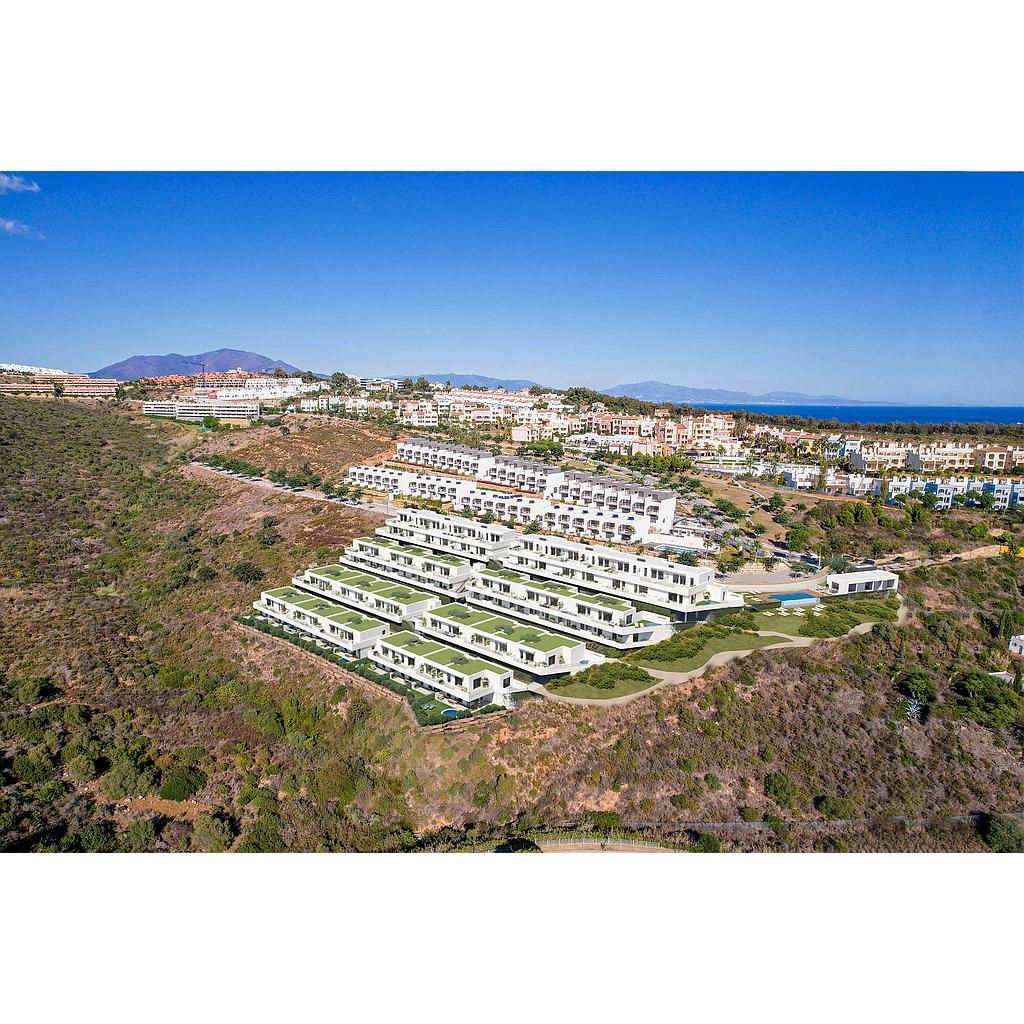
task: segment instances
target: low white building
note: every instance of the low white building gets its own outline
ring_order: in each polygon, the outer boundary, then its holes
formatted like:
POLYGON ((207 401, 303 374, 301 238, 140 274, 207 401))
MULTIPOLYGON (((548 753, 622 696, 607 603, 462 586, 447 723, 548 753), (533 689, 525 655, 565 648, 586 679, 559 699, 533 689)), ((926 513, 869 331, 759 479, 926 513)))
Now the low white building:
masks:
POLYGON ((1024 634, 1015 635, 1010 638, 1008 649, 1011 655, 1024 658, 1024 634))
POLYGON ((291 632, 300 632, 324 646, 334 648, 353 658, 362 657, 389 629, 383 621, 364 616, 361 612, 351 610, 319 596, 315 596, 294 587, 287 586, 262 592, 260 600, 253 602, 253 608, 259 615, 280 625, 291 632))
POLYGON ((844 595, 858 593, 876 593, 883 595, 897 592, 899 579, 896 574, 883 570, 866 570, 843 573, 829 574, 826 578, 826 589, 829 595, 844 595))
POLYGON ((426 592, 346 566, 336 564, 307 569, 303 575, 292 579, 294 587, 328 597, 338 602, 355 608, 371 616, 397 623, 402 623, 440 605, 443 601, 435 594, 426 592))
POLYGON ((566 540, 548 535, 536 534, 520 536, 518 543, 500 560, 505 568, 572 584, 585 590, 611 594, 641 605, 651 605, 688 621, 706 619, 713 611, 743 606, 743 595, 714 582, 714 570, 688 566, 647 554, 638 554, 566 540))
POLYGON ((469 581, 466 598, 470 604, 490 609, 499 614, 508 614, 604 645, 628 649, 667 639, 673 631, 668 616, 639 611, 626 601, 608 595, 587 593, 568 585, 547 580, 535 580, 511 570, 481 569, 469 581))
POLYGON ((396 450, 396 461, 436 468, 473 477, 475 478, 492 464, 495 457, 488 451, 460 445, 419 438, 406 438, 398 443, 396 450))
POLYGON ((421 509, 402 509, 375 532, 378 536, 481 562, 500 559, 516 542, 518 535, 513 529, 496 524, 482 524, 472 520, 421 509))
POLYGON ((142 415, 170 418, 187 422, 200 422, 207 417, 211 416, 221 420, 244 422, 250 422, 261 417, 262 407, 259 402, 245 402, 222 400, 171 401, 144 402, 142 406, 142 415))
POLYGON ((674 522, 676 507, 676 496, 673 492, 613 478, 573 471, 564 473, 551 490, 550 495, 562 501, 575 503, 602 511, 612 511, 646 518, 650 522, 652 531, 666 533, 670 531, 674 522))
POLYGON ((473 573, 473 564, 467 559, 448 554, 440 554, 418 546, 405 544, 379 536, 356 538, 346 550, 342 560, 345 564, 400 580, 414 586, 450 597, 462 593, 473 573))
POLYGON ((417 473, 380 466, 361 465, 352 467, 348 470, 347 477, 349 483, 390 494, 398 494, 456 503, 461 495, 473 489, 473 482, 448 475, 417 473))
POLYGON ((477 479, 526 492, 551 496, 565 475, 560 467, 537 460, 507 456, 496 456, 486 465, 481 467, 476 474, 477 479))
POLYGON ((604 660, 598 653, 588 651, 582 641, 521 623, 487 610, 470 608, 463 604, 447 604, 428 612, 416 620, 417 631, 536 676, 552 676, 564 674, 604 660))
POLYGON ((307 413, 324 412, 343 407, 344 400, 341 396, 333 395, 325 395, 323 396, 308 398, 304 398, 300 400, 300 412, 307 413))
POLYGON ((382 637, 373 647, 370 657, 376 666, 407 683, 427 689, 463 706, 474 706, 493 703, 509 706, 513 675, 512 671, 491 661, 468 655, 452 647, 409 631, 401 631, 382 637))

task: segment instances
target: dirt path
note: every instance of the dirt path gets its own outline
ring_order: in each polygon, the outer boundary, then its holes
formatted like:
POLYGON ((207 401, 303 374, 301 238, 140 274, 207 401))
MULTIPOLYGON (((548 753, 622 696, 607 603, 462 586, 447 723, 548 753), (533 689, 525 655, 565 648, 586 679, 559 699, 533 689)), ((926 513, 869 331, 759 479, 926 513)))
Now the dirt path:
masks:
MULTIPOLYGON (((749 656, 760 651, 776 651, 786 649, 805 648, 821 643, 831 643, 869 632, 877 622, 866 622, 859 624, 841 636, 824 638, 810 637, 793 637, 786 634, 766 630, 756 631, 756 635, 764 637, 778 637, 780 642, 757 648, 722 652, 714 655, 700 667, 683 672, 675 672, 650 668, 644 669, 659 680, 654 685, 634 693, 607 699, 572 697, 549 692, 537 683, 528 688, 554 701, 585 706, 613 706, 625 704, 642 696, 647 695, 664 686, 683 684, 699 678, 712 669, 749 656)), ((905 625, 909 613, 906 605, 901 598, 896 622, 898 626, 905 625)))

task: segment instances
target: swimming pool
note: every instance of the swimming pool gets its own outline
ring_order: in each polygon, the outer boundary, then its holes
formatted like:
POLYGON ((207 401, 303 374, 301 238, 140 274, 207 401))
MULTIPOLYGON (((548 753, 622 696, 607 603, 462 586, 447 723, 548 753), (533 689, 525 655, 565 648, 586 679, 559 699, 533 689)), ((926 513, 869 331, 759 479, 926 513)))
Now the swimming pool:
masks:
POLYGON ((659 545, 653 550, 660 551, 668 551, 676 553, 695 553, 704 549, 694 546, 690 547, 674 545, 659 545))
POLYGON ((811 593, 805 592, 790 592, 771 595, 774 599, 778 600, 783 607, 792 607, 814 605, 819 602, 819 598, 811 593))

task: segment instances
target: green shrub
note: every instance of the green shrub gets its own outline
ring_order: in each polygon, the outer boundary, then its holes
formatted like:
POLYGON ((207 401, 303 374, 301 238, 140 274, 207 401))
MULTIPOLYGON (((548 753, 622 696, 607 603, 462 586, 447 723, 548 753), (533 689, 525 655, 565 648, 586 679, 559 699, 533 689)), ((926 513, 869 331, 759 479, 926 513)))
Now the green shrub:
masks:
POLYGON ((173 767, 165 776, 159 794, 161 798, 176 801, 182 801, 189 798, 205 785, 207 780, 205 775, 197 769, 183 766, 173 767))
POLYGON ((1024 827, 1019 819, 1003 815, 995 814, 988 817, 983 826, 982 833, 986 842, 993 851, 1001 853, 1024 853, 1024 827))
POLYGON ((118 845, 123 852, 137 853, 147 851, 156 839, 156 828, 153 818, 146 818, 134 822, 120 835, 118 845))
POLYGON ((231 571, 234 576, 241 582, 246 583, 255 583, 261 581, 265 578, 265 572, 260 566, 251 561, 242 561, 232 566, 231 571))
POLYGON ((797 786, 789 776, 781 773, 770 773, 765 777, 764 790, 765 794, 780 806, 794 811, 798 803, 800 794, 797 786))
POLYGON ((71 778, 79 782, 88 782, 97 776, 97 764, 94 758, 88 754, 83 753, 71 759, 67 765, 67 771, 71 778))
POLYGON ((198 814, 195 820, 191 837, 191 844, 194 850, 213 853, 226 851, 233 838, 232 830, 228 822, 217 816, 209 814, 198 814))
POLYGON ((847 820, 859 817, 859 809, 853 801, 846 798, 826 796, 815 799, 815 807, 822 815, 830 819, 837 820, 842 819, 847 820))
POLYGON ((53 691, 45 677, 31 677, 15 681, 14 690, 15 695, 22 704, 31 705, 37 704, 53 691))

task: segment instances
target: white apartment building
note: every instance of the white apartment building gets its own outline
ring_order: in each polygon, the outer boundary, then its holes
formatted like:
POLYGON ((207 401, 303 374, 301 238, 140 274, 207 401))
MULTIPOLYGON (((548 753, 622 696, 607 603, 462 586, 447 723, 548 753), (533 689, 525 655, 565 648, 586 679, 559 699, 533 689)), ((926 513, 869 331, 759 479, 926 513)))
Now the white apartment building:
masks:
POLYGON ((651 605, 688 621, 704 619, 719 609, 743 607, 743 596, 715 583, 713 570, 687 566, 647 554, 641 555, 537 534, 520 536, 519 543, 500 560, 505 568, 572 584, 586 590, 610 594, 643 605, 651 605))
POLYGON ((461 492, 454 502, 455 510, 480 514, 490 513, 500 520, 522 525, 537 521, 544 531, 596 538, 619 543, 642 542, 652 531, 651 522, 643 516, 575 505, 553 502, 543 498, 471 488, 461 492))
POLYGON ((361 657, 389 630, 385 623, 293 587, 286 586, 262 592, 259 600, 253 602, 253 608, 262 617, 277 623, 290 632, 299 631, 324 646, 334 648, 353 658, 361 657))
POLYGON ((602 656, 587 649, 582 641, 523 624, 489 611, 452 603, 435 609, 418 618, 416 625, 418 631, 485 657, 511 666, 532 675, 544 677, 565 674, 605 660, 602 656))
POLYGON ((472 520, 421 509, 402 509, 382 527, 375 531, 377 536, 480 562, 498 560, 509 551, 519 536, 513 529, 495 524, 481 524, 472 520))
POLYGON ((463 592, 473 573, 473 564, 467 559, 447 554, 441 554, 413 545, 404 544, 382 537, 357 537, 346 550, 342 560, 345 564, 404 581, 411 585, 450 597, 463 592))
MULTIPOLYGON (((570 435, 564 440, 565 448, 580 452, 585 455, 592 456, 598 452, 608 452, 621 455, 642 454, 660 454, 661 444, 651 439, 628 435, 617 435, 592 433, 570 435)), ((515 430, 512 437, 515 441, 515 430)))
POLYGON ((1012 478, 984 478, 967 476, 932 479, 922 477, 901 476, 889 478, 887 500, 892 504, 898 496, 919 492, 926 495, 931 494, 936 497, 936 509, 947 510, 952 507, 957 496, 962 496, 970 503, 980 502, 983 494, 992 495, 992 509, 1005 510, 1024 504, 1024 480, 1012 478))
POLYGON ((508 614, 604 645, 629 649, 668 638, 672 631, 670 619, 666 616, 640 611, 626 601, 607 595, 586 593, 568 585, 547 580, 535 580, 511 570, 482 569, 476 572, 470 580, 466 596, 469 603, 502 614, 508 614))
POLYGON ((494 456, 488 465, 480 467, 476 473, 477 479, 527 492, 550 496, 561 482, 565 475, 559 467, 538 460, 505 456, 494 456))
POLYGON ((1024 446, 981 445, 976 447, 975 454, 975 465, 991 472, 998 472, 1010 470, 1024 465, 1024 446))
POLYGON ((829 574, 826 578, 826 589, 830 595, 844 595, 856 593, 877 593, 884 596, 897 591, 899 578, 896 574, 883 570, 869 570, 856 572, 829 574))
POLYGON ((602 511, 615 511, 647 518, 655 532, 669 533, 674 522, 676 506, 676 495, 672 492, 616 479, 579 472, 565 472, 549 495, 563 501, 572 502, 602 511))
POLYGON ((343 406, 344 402, 342 396, 332 395, 327 395, 311 398, 304 398, 300 400, 300 411, 305 413, 326 412, 343 406))
POLYGON ((885 440, 862 444, 859 451, 851 451, 848 455, 850 466, 861 473, 874 473, 904 468, 908 465, 908 456, 915 450, 912 445, 905 442, 885 440))
POLYGON ((495 457, 488 451, 426 439, 406 438, 398 443, 396 453, 396 461, 431 467, 476 478, 492 464, 495 457))
POLYGON ((952 441, 939 441, 934 443, 922 444, 907 451, 907 467, 918 472, 943 472, 953 470, 972 469, 975 464, 976 445, 972 443, 952 441))
POLYGON ((250 422, 261 417, 262 407, 259 402, 246 402, 211 400, 197 401, 159 401, 143 402, 142 407, 142 415, 171 418, 187 422, 200 422, 209 415, 221 420, 250 422))
POLYGON ((423 474, 393 469, 380 466, 361 465, 352 467, 348 470, 347 478, 349 483, 390 494, 401 494, 454 503, 465 493, 473 489, 473 483, 450 476, 423 474))
POLYGON ((509 706, 513 675, 511 670, 487 660, 470 656, 459 650, 409 631, 400 631, 381 638, 375 645, 369 656, 377 667, 407 683, 424 688, 465 707, 493 703, 509 706))
POLYGON ((302 576, 293 578, 292 583, 297 588, 328 597, 372 616, 399 623, 420 615, 442 603, 438 596, 346 566, 335 564, 308 569, 302 576))

